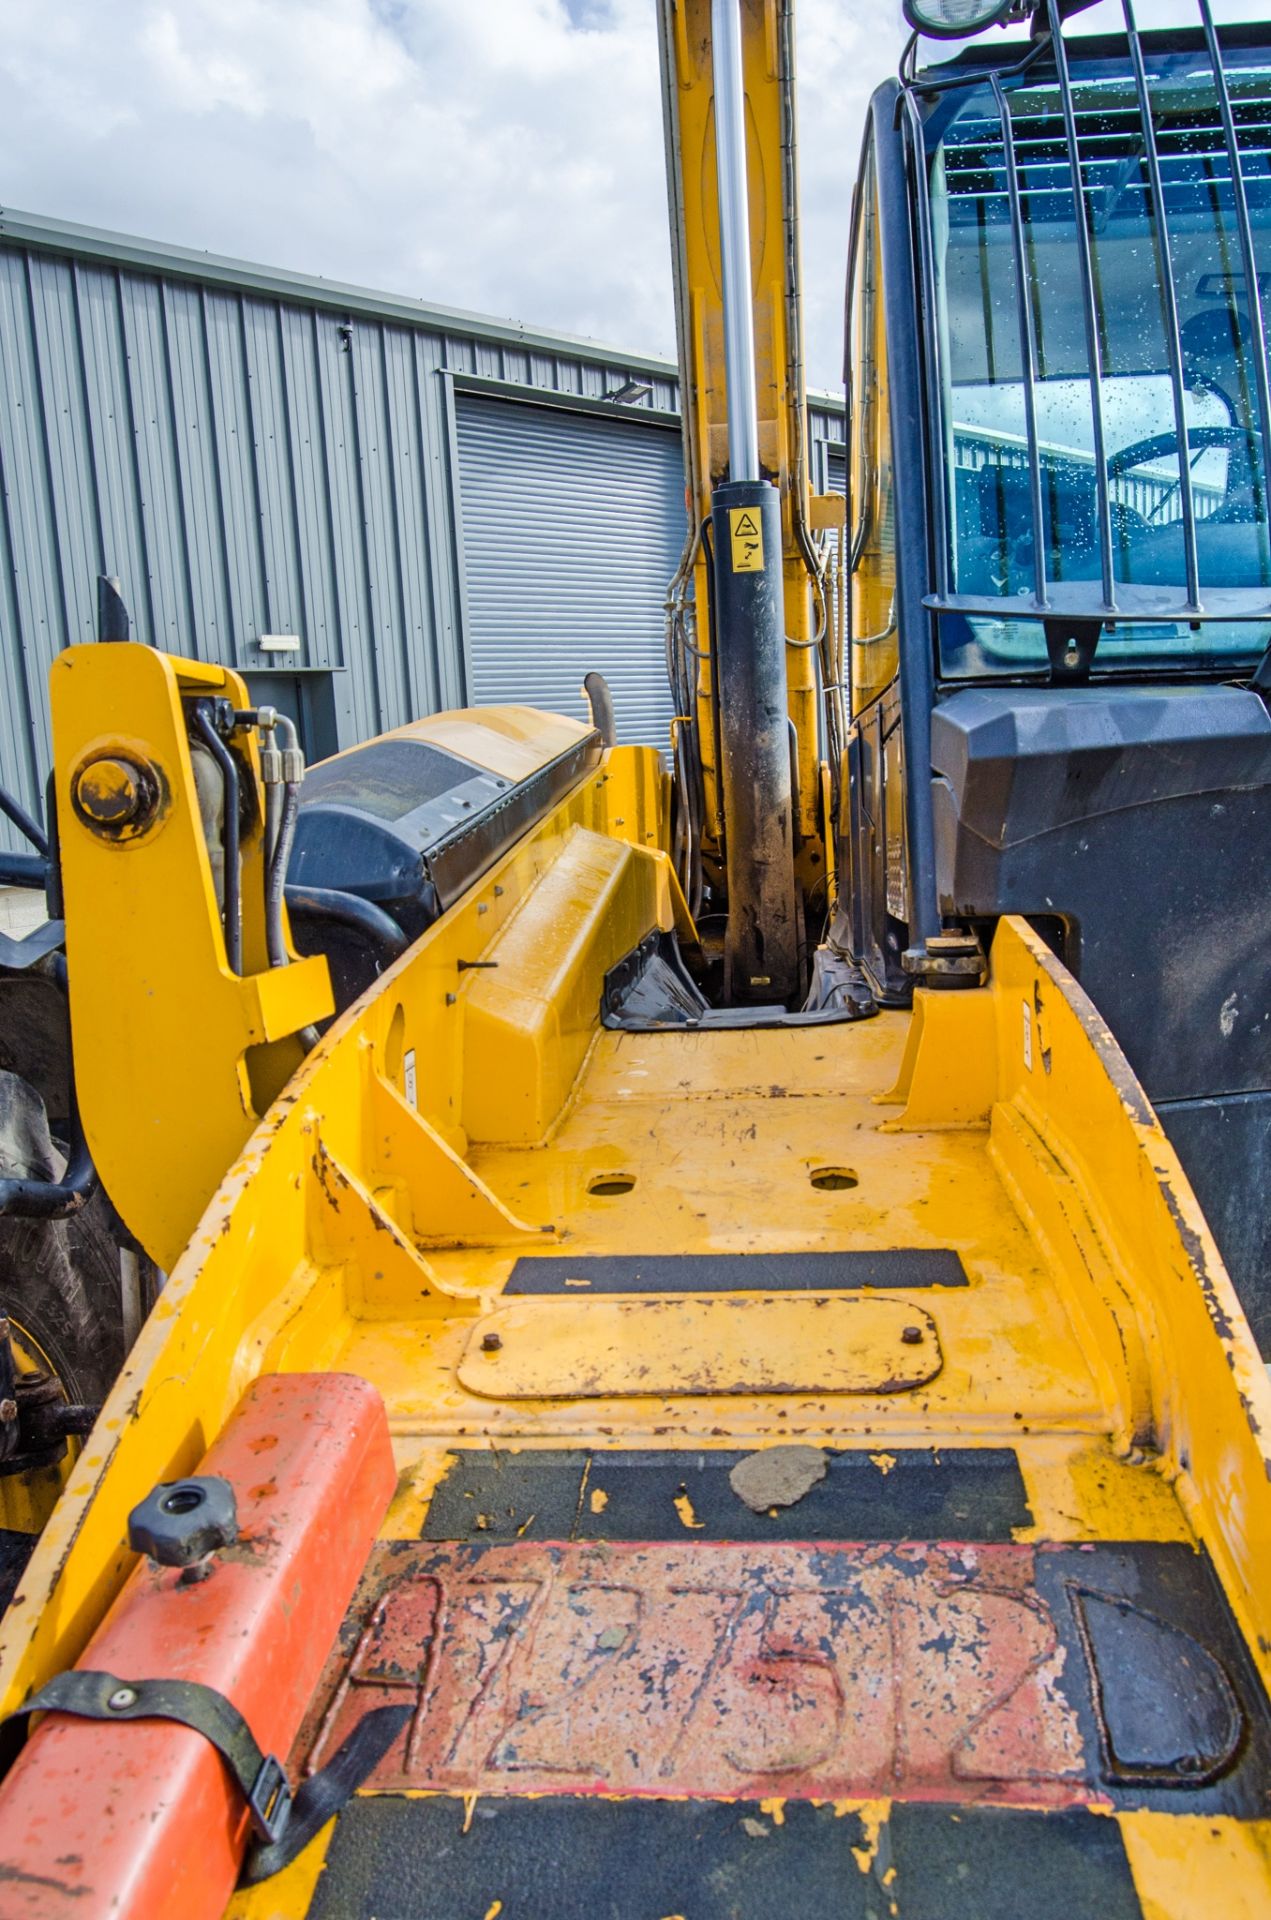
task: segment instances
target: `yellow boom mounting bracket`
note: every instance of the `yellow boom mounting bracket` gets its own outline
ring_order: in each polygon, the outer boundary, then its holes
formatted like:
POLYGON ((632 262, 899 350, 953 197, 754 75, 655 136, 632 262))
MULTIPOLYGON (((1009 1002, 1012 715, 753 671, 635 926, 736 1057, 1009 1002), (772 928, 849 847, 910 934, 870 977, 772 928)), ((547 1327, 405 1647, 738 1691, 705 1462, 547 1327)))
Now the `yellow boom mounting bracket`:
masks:
POLYGON ((161 1267, 172 1267, 227 1169, 304 1056, 298 1030, 334 1011, 326 961, 314 957, 271 971, 266 950, 263 846, 258 761, 253 736, 235 741, 242 786, 252 801, 241 832, 242 974, 230 970, 209 847, 200 816, 184 699, 227 698, 239 710, 251 706, 245 683, 229 669, 172 658, 142 645, 124 644, 74 646, 56 660, 51 675, 57 816, 66 917, 66 943, 77 1091, 86 1136, 106 1190, 134 1233, 161 1267))

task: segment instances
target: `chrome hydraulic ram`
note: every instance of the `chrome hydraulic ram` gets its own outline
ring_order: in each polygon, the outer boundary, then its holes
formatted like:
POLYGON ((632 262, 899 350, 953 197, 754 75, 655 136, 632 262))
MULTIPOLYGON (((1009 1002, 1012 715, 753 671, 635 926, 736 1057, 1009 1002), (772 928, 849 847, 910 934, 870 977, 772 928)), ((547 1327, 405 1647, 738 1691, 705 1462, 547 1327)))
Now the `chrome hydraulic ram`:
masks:
POLYGON ((780 496, 760 477, 740 0, 711 0, 721 274, 727 393, 729 480, 713 492, 714 602, 728 906, 724 993, 729 1005, 789 1002, 800 993, 799 931, 793 857, 793 802, 787 689, 780 496))

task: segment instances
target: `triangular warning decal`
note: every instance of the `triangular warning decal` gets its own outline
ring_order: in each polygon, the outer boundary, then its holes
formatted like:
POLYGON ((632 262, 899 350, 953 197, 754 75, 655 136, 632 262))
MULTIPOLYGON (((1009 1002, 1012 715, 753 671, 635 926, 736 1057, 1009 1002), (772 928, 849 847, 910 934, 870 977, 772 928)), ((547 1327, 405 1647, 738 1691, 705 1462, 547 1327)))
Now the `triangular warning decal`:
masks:
POLYGON ((762 523, 757 509, 729 508, 729 525, 732 567, 734 572, 757 572, 763 570, 764 557, 762 523))

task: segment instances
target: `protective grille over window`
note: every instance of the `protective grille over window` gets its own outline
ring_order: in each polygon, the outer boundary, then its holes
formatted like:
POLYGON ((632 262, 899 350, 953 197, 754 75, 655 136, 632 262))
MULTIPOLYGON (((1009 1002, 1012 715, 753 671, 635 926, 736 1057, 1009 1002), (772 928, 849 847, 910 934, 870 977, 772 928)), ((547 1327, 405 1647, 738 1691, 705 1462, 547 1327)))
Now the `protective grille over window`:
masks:
POLYGON ((1078 622, 1096 649, 1096 666, 1256 659, 1271 640, 1271 569, 1267 501, 1271 421, 1262 297, 1271 279, 1271 36, 1218 34, 1203 0, 1194 31, 1138 36, 1130 7, 1121 43, 1044 42, 1019 67, 918 79, 910 97, 927 159, 920 229, 926 256, 932 409, 939 421, 938 583, 945 671, 984 672, 1047 664, 1047 630, 1078 622))

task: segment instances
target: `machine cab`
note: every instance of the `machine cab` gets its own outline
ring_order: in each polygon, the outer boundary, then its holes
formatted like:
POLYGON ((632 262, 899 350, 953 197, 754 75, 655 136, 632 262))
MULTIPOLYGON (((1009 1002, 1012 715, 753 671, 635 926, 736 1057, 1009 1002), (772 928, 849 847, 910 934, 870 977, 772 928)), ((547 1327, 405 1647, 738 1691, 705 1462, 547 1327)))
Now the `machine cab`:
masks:
POLYGON ((882 87, 873 102, 856 193, 849 292, 852 857, 855 954, 883 999, 902 1000, 924 969, 924 940, 950 923, 985 929, 1004 911, 1027 914, 1082 980, 1161 1112, 1267 1343, 1267 1218, 1239 1197, 1271 1183, 1271 718, 1271 545, 1267 536, 1271 422, 1264 295, 1271 270, 1271 29, 1217 28, 1203 0, 1195 27, 1152 33, 1097 37, 1036 30, 1031 41, 973 43, 946 63, 882 87))

